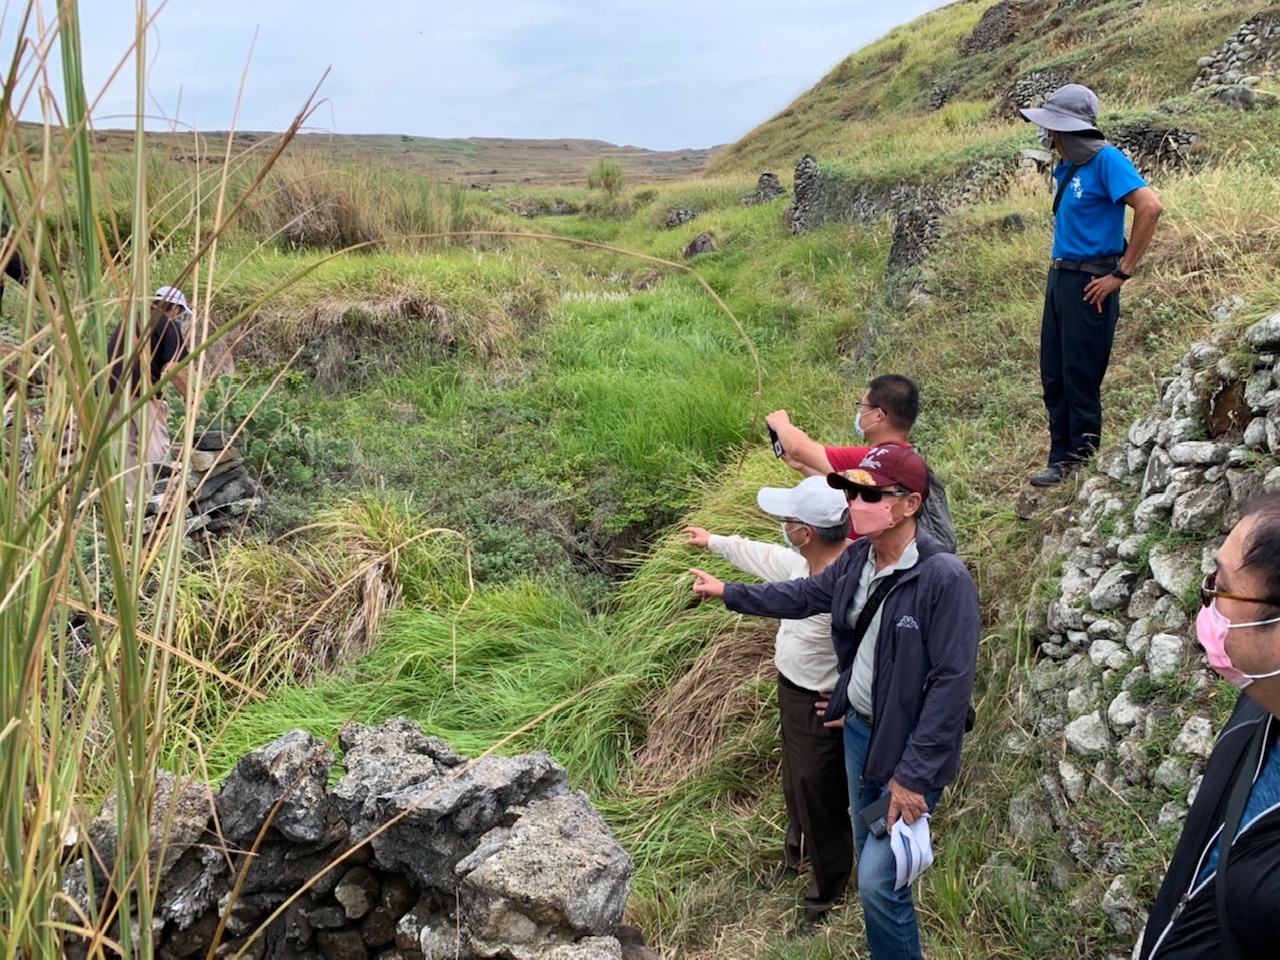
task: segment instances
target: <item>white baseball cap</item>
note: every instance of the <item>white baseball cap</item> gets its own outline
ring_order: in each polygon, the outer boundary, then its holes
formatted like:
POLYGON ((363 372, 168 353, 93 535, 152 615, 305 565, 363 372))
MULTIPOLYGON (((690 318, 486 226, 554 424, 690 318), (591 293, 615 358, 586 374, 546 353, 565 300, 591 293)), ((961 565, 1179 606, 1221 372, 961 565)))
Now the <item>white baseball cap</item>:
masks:
POLYGON ((805 524, 816 527, 834 527, 844 522, 847 506, 845 494, 829 486, 825 476, 813 476, 803 480, 793 488, 779 488, 765 487, 758 490, 757 501, 760 509, 769 514, 782 518, 793 518, 805 524))
POLYGON ((179 306, 184 314, 190 314, 191 312, 186 299, 182 291, 176 287, 167 285, 159 287, 155 294, 155 299, 162 302, 179 306))

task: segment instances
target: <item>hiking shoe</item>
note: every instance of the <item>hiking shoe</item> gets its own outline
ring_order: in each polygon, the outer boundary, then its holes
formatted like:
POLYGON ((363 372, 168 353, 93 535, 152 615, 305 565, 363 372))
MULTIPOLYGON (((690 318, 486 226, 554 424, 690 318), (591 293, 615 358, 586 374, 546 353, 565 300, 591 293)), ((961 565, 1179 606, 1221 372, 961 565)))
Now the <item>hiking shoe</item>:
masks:
POLYGON ((1068 478, 1080 470, 1084 464, 1072 461, 1064 461, 1048 465, 1045 469, 1029 478, 1029 483, 1036 487, 1047 487, 1052 486, 1068 478))

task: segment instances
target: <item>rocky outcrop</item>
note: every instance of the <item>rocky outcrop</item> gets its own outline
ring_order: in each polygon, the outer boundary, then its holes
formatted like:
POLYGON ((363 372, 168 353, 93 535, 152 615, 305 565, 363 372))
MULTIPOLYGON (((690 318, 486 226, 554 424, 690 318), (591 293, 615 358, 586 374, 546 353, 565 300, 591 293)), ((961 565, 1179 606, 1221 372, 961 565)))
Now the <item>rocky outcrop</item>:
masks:
POLYGON ((1198 73, 1192 85, 1193 89, 1225 85, 1238 85, 1253 86, 1274 75, 1274 60, 1280 48, 1280 8, 1273 7, 1256 14, 1247 20, 1212 53, 1202 57, 1197 62, 1198 73))
POLYGON ((947 104, 959 89, 959 81, 953 71, 945 71, 931 88, 926 100, 926 106, 931 111, 937 111, 947 104))
POLYGON ((697 212, 690 208, 684 207, 668 209, 663 221, 663 226, 667 229, 672 229, 684 223, 694 220, 697 216, 697 212))
POLYGON ((760 173, 755 190, 741 201, 743 205, 756 205, 770 202, 779 197, 786 196, 788 192, 781 184, 776 174, 769 172, 760 173))
POLYGON ((1012 0, 1000 0, 1002 1, 986 9, 972 32, 961 42, 960 51, 962 57, 991 52, 1009 44, 1017 37, 1017 22, 1015 11, 1021 5, 1012 0))
POLYGON ((214 534, 242 527, 249 515, 265 503, 266 497, 262 486, 248 471, 241 451, 233 445, 231 436, 220 431, 209 430, 195 435, 192 450, 185 459, 177 455, 155 466, 158 476, 145 507, 149 527, 162 517, 181 515, 186 535, 191 536, 200 532, 214 534))
MULTIPOLYGON (((401 717, 376 726, 348 725, 339 736, 345 775, 330 785, 334 756, 322 741, 297 730, 244 756, 218 790, 160 773, 152 803, 153 872, 159 891, 153 926, 159 958, 204 957, 213 943, 252 957, 435 958, 559 958, 624 957, 617 933, 634 867, 583 793, 567 789, 565 771, 545 753, 468 760, 401 717)), ((68 868, 67 895, 84 906, 90 877, 99 892, 115 865, 115 801, 110 799, 88 830, 94 853, 68 868)), ((85 942, 69 934, 66 944, 69 957, 85 956, 85 942)))
MULTIPOLYGON (((1025 625, 1039 643, 1040 659, 1030 675, 1034 702, 1026 705, 1044 742, 1060 741, 1063 759, 1057 776, 1042 785, 1046 801, 1062 805, 1054 820, 1081 868, 1119 879, 1131 861, 1123 845, 1098 846, 1096 824, 1078 820, 1073 806, 1099 791, 1122 799, 1141 816, 1162 824, 1184 818, 1213 742, 1215 706, 1233 692, 1209 672, 1194 638, 1195 590, 1226 534, 1256 493, 1280 486, 1280 313, 1251 325, 1240 338, 1237 328, 1222 325, 1208 341, 1194 343, 1171 376, 1159 382, 1159 402, 1147 416, 1133 422, 1123 443, 1098 458, 1098 473, 1083 482, 1074 501, 1054 514, 1056 532, 1046 539, 1043 557, 1062 557, 1062 575, 1048 603, 1033 603, 1025 625)), ((1142 924, 1138 909, 1121 884, 1110 891, 1112 902, 1107 912, 1117 933, 1126 936, 1142 924)), ((1227 320, 1243 306, 1238 300, 1214 309, 1214 321, 1227 320)))

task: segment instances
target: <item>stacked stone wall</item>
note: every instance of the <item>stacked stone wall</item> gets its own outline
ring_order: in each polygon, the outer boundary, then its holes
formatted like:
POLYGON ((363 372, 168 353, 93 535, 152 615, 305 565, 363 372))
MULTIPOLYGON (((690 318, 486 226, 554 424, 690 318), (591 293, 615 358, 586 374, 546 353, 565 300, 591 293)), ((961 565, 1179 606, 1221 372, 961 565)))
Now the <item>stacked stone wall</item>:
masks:
MULTIPOLYGON (((155 957, 169 959, 205 957, 214 943, 220 956, 241 950, 250 958, 341 958, 345 960, 448 960, 495 957, 516 960, 643 960, 656 956, 620 924, 634 867, 584 794, 567 788, 565 771, 545 753, 468 760, 401 717, 377 726, 349 725, 339 737, 345 774, 330 786, 334 756, 323 741, 297 730, 243 756, 219 790, 161 773, 153 799, 151 870, 158 886, 154 917, 155 957)), ((93 853, 70 864, 65 892, 85 910, 89 880, 102 892, 115 864, 116 810, 110 800, 88 831, 93 853)), ((87 956, 87 943, 69 934, 65 948, 70 958, 87 956)))

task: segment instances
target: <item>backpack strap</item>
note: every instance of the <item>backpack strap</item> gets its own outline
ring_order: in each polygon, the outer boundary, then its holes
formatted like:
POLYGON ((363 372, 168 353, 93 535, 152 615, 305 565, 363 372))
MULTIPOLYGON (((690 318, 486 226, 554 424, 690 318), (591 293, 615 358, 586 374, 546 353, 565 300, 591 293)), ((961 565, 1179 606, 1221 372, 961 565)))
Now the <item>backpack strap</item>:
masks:
MULTIPOLYGON (((912 568, 896 570, 879 582, 865 602, 852 629, 855 645, 859 645, 872 620, 889 593, 901 577, 912 568)), ((926 544, 916 541, 918 554, 915 566, 919 566, 927 558, 936 554, 947 552, 941 546, 935 543, 926 544)))
POLYGON ((1069 167, 1058 187, 1055 194, 1052 206, 1052 213, 1055 218, 1062 200, 1064 192, 1075 173, 1079 168, 1080 164, 1072 163, 1069 167))
POLYGON ((1240 769, 1235 778, 1225 812, 1223 827, 1219 839, 1219 853, 1215 881, 1215 894, 1217 914, 1223 942, 1229 957, 1233 960, 1243 960, 1247 955, 1230 924, 1227 908, 1227 890, 1225 876, 1230 857, 1231 846, 1239 830, 1240 824, 1254 781, 1254 775, 1260 764, 1266 741, 1267 719, 1259 721, 1248 746, 1240 769))

